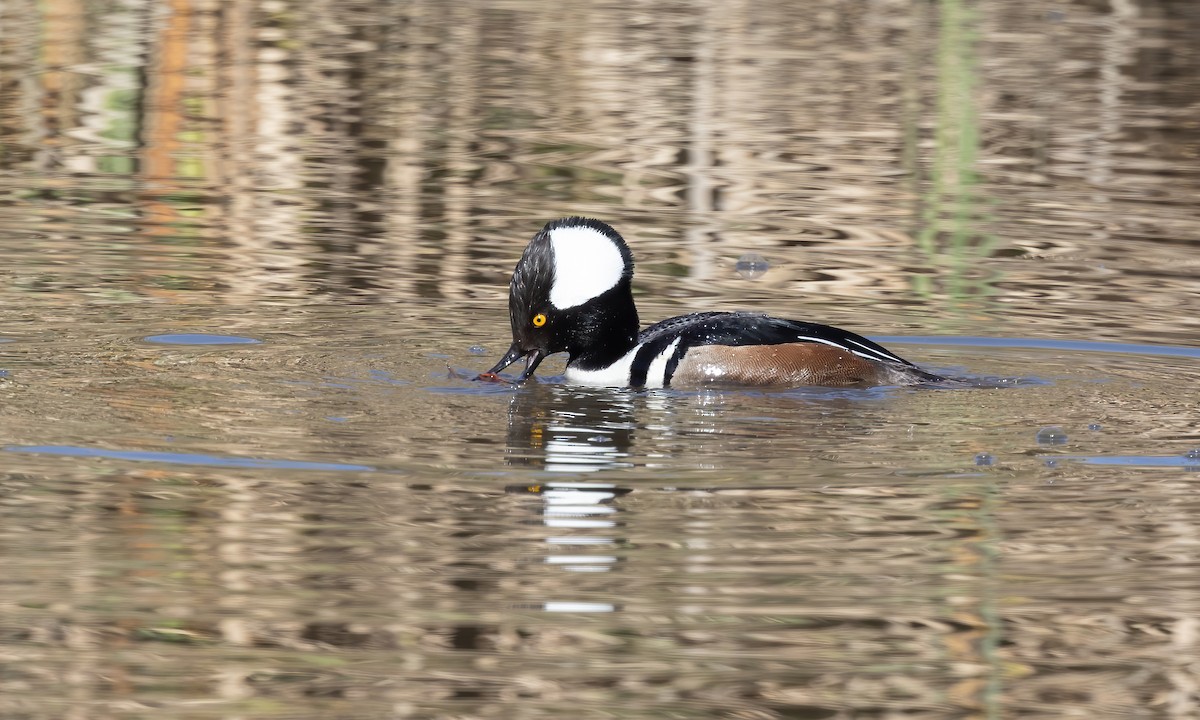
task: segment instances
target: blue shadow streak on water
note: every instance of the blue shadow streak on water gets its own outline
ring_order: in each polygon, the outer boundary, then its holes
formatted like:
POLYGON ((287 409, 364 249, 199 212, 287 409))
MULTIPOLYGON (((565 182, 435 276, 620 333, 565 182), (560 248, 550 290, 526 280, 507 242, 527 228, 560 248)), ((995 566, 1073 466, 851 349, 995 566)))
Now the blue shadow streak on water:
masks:
POLYGON ((1118 343, 1108 342, 1013 338, 979 337, 903 336, 874 336, 871 339, 884 345, 888 343, 1003 348, 1026 348, 1068 351, 1099 352, 1200 358, 1200 348, 1176 346, 1118 343))
POLYGON ((1046 455, 1041 457, 1046 459, 1067 460, 1092 465, 1126 466, 1133 467, 1179 467, 1200 470, 1200 459, 1178 456, 1076 456, 1066 455, 1058 456, 1046 455))
POLYGON ((5 452, 112 459, 142 462, 156 462, 179 465, 195 465, 240 468, 337 471, 375 471, 374 466, 251 458, 225 457, 212 455, 143 451, 125 451, 73 446, 51 446, 5 446, 5 452))
POLYGON ((246 337, 210 334, 187 333, 167 334, 148 336, 142 339, 147 342, 162 344, 193 345, 217 345, 240 344, 262 344, 261 340, 246 337))
POLYGON ((402 386, 411 384, 412 381, 407 380, 397 379, 388 372, 380 370, 370 369, 368 375, 372 381, 383 382, 391 385, 402 386))

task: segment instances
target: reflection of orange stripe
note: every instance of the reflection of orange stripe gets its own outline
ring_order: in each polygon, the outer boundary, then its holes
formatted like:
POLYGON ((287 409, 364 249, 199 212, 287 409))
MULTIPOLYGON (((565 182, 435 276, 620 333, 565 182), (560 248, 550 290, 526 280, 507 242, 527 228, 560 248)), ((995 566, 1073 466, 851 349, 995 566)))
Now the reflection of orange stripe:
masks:
MULTIPOLYGON (((171 13, 148 71, 149 82, 144 122, 145 127, 143 176, 147 179, 168 180, 175 177, 173 152, 179 147, 179 135, 182 124, 182 100, 184 85, 184 76, 188 55, 187 39, 190 20, 190 0, 170 0, 171 13)), ((169 217, 174 215, 169 208, 162 208, 169 217)))
MULTIPOLYGON (((188 34, 191 17, 190 0, 169 0, 170 14, 157 43, 156 51, 151 53, 146 75, 147 83, 144 107, 141 175, 147 186, 141 209, 144 223, 142 233, 149 238, 169 236, 177 231, 171 226, 179 219, 175 207, 158 199, 173 188, 177 173, 175 155, 180 145, 180 134, 183 124, 183 100, 188 52, 188 34)), ((143 291, 153 295, 173 297, 176 293, 153 288, 154 283, 143 277, 138 283, 143 291)))

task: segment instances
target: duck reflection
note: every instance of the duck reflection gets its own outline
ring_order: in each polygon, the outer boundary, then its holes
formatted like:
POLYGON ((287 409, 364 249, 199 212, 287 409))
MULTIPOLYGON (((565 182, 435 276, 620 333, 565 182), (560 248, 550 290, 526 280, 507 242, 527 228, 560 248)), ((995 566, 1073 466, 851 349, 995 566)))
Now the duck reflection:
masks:
POLYGON ((622 390, 600 390, 559 385, 535 384, 515 393, 509 405, 506 460, 509 465, 534 467, 551 472, 581 473, 632 466, 628 460, 634 426, 634 392, 622 390))
MULTIPOLYGON (((538 496, 537 524, 544 526, 542 558, 544 583, 537 585, 538 598, 527 606, 550 612, 591 613, 621 610, 623 559, 628 525, 638 517, 618 499, 633 490, 605 480, 647 476, 645 470, 673 478, 679 468, 716 471, 741 467, 768 443, 775 456, 802 446, 806 454, 844 446, 847 437, 866 448, 880 427, 888 427, 889 412, 898 396, 885 389, 851 391, 807 388, 798 391, 754 392, 714 389, 695 392, 611 390, 531 383, 513 392, 509 403, 505 462, 529 482, 506 487, 507 492, 538 496), (644 472, 601 473, 610 469, 634 467, 644 472), (799 423, 807 430, 801 437, 795 430, 799 423)), ((717 485, 706 487, 659 486, 655 491, 717 492, 771 489, 758 481, 744 486, 723 473, 717 485)), ((704 537, 690 537, 688 547, 699 550, 706 546, 704 537)), ((795 489, 789 481, 781 489, 795 489)))
POLYGON ((716 388, 695 391, 607 389, 544 383, 526 385, 512 394, 508 410, 505 459, 506 465, 554 473, 586 474, 619 468, 711 470, 744 466, 747 460, 768 461, 791 454, 809 455, 826 447, 830 453, 846 447, 848 439, 875 450, 868 440, 878 437, 881 430, 895 425, 893 416, 914 405, 928 406, 931 394, 893 388, 796 388, 771 391, 716 388), (797 426, 805 428, 802 436, 796 432, 797 426))
MULTIPOLYGON (((579 474, 627 466, 633 431, 633 393, 618 391, 602 391, 538 384, 515 393, 509 407, 506 459, 509 465, 542 470, 548 473, 579 474)), ((545 555, 545 563, 575 573, 605 573, 615 568, 619 557, 611 551, 621 540, 610 533, 620 526, 613 500, 632 491, 611 483, 564 480, 546 479, 535 483, 507 486, 506 492, 538 495, 544 502, 541 514, 543 525, 555 531, 544 538, 548 547, 560 549, 545 555)), ((618 609, 614 604, 557 600, 541 603, 543 610, 559 612, 610 612, 618 609)))

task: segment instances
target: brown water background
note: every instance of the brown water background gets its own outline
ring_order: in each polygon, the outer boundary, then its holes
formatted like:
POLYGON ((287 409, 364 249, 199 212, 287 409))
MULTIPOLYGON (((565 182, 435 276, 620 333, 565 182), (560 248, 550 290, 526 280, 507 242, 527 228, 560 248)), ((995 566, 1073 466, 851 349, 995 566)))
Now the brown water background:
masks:
POLYGON ((0 718, 821 718, 1196 717, 1200 712, 1200 504, 1195 493, 1200 445, 1200 5, 1187 0, 855 2, 373 2, 349 0, 0 0, 0 687, 0 718), (547 362, 543 382, 519 391, 467 382, 507 347, 507 276, 526 241, 547 219, 575 213, 603 218, 629 238, 638 262, 635 290, 644 322, 701 309, 756 309, 871 334, 924 366, 1012 386, 966 391, 636 392, 567 388, 547 362), (756 255, 770 266, 760 277, 737 270, 756 255))

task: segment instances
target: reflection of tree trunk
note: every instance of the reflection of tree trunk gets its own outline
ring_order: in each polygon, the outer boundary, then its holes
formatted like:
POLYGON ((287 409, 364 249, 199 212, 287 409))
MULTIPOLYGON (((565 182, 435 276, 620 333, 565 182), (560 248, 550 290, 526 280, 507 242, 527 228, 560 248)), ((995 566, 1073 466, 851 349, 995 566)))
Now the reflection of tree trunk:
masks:
MULTIPOLYGON (((225 24, 219 30, 226 74, 217 105, 222 124, 224 155, 220 162, 221 171, 215 179, 227 192, 227 206, 214 208, 219 215, 213 223, 225 223, 223 235, 236 248, 233 252, 239 260, 222 279, 231 287, 224 299, 229 302, 271 294, 302 292, 299 267, 307 260, 303 253, 291 247, 300 233, 302 210, 298 198, 268 191, 297 189, 301 186, 302 160, 289 126, 297 119, 288 84, 292 74, 286 63, 290 54, 276 44, 258 44, 254 36, 255 6, 253 0, 231 0, 224 8, 225 24)), ((293 28, 283 27, 285 34, 293 28)))
MULTIPOLYGON (((182 126, 182 113, 185 70, 188 60, 188 36, 191 13, 190 0, 169 0, 170 12, 147 68, 147 86, 142 123, 144 130, 142 137, 143 177, 157 184, 171 184, 176 175, 174 155, 179 149, 182 126)), ((156 224, 156 209, 164 213, 163 222, 175 218, 171 208, 161 203, 151 203, 149 207, 151 224, 156 224)))
MULTIPOLYGON (((903 58, 903 71, 900 94, 902 146, 901 153, 901 166, 904 171, 903 180, 905 188, 912 201, 908 231, 911 236, 920 232, 923 200, 922 186, 925 179, 924 167, 922 163, 921 132, 924 99, 927 85, 925 78, 929 43, 926 31, 930 26, 927 3, 914 3, 908 20, 903 58)), ((929 292, 931 287, 917 287, 918 292, 929 292)), ((914 283, 924 283, 924 279, 914 278, 914 283)))
MULTIPOLYGON (((25 117, 45 117, 45 123, 40 125, 35 132, 40 131, 40 138, 46 138, 45 146, 53 147, 63 144, 57 133, 77 127, 80 122, 78 96, 82 86, 82 75, 70 70, 84 61, 86 48, 85 39, 87 32, 83 0, 47 0, 44 4, 44 41, 42 45, 41 79, 43 92, 41 109, 37 115, 30 113, 25 117), (46 68, 56 68, 53 72, 46 68)), ((45 150, 38 154, 38 167, 44 171, 60 160, 45 150)), ((31 8, 30 14, 36 14, 31 8)))
POLYGON ((472 234, 471 199, 473 190, 470 173, 474 165, 471 156, 471 138, 479 138, 477 85, 475 59, 479 50, 478 11, 464 8, 462 2, 449 5, 449 39, 443 51, 449 58, 448 78, 448 121, 445 153, 446 173, 444 215, 446 237, 442 253, 437 264, 440 270, 442 294, 452 297, 471 297, 471 256, 470 247, 472 234))
POLYGON ((400 297, 413 296, 415 275, 411 270, 419 260, 420 204, 424 148, 422 103, 420 90, 424 73, 422 37, 425 31, 427 6, 420 0, 408 4, 407 16, 398 22, 401 29, 394 45, 403 48, 395 53, 395 61, 400 69, 395 84, 396 99, 388 114, 389 119, 394 121, 394 132, 387 145, 388 164, 385 173, 386 195, 391 201, 385 208, 386 237, 393 249, 393 262, 399 271, 385 281, 391 285, 391 292, 400 297))
MULTIPOLYGON (((1193 612, 1177 612, 1175 622, 1170 626, 1171 649, 1165 676, 1171 688, 1167 694, 1166 707, 1169 718, 1195 718, 1200 705, 1196 702, 1200 694, 1200 683, 1196 675, 1196 669, 1200 661, 1200 620, 1194 614, 1198 598, 1192 582, 1178 584, 1171 594, 1173 608, 1191 608, 1193 612)), ((1180 548, 1195 548, 1200 545, 1200 534, 1194 521, 1181 512, 1173 521, 1163 524, 1163 534, 1171 538, 1165 543, 1180 548)), ((1175 577, 1190 576, 1191 568, 1186 566, 1173 569, 1175 577)), ((1179 489, 1184 494, 1190 494, 1190 490, 1179 489)), ((1114 0, 1113 7, 1124 3, 1114 0)))
POLYGON ((93 484, 86 487, 70 520, 70 527, 75 528, 72 567, 68 579, 69 584, 67 609, 59 612, 63 617, 63 644, 71 650, 69 664, 70 669, 63 682, 72 707, 66 715, 67 720, 85 720, 93 716, 88 711, 94 708, 96 683, 95 679, 102 673, 108 673, 111 683, 122 684, 126 677, 119 667, 98 668, 96 660, 102 656, 96 652, 92 624, 86 616, 87 608, 96 607, 97 585, 95 581, 98 569, 106 558, 97 557, 97 544, 100 538, 95 529, 101 523, 96 515, 107 499, 105 486, 93 484))
POLYGON ((1121 100, 1123 79, 1122 68, 1131 62, 1137 34, 1135 23, 1138 16, 1138 8, 1132 0, 1110 0, 1111 12, 1104 21, 1104 26, 1107 31, 1102 42, 1102 53, 1099 70, 1099 125, 1095 139, 1089 150, 1089 169, 1087 180, 1094 185, 1104 187, 1110 183, 1113 173, 1113 158, 1122 124, 1121 100))
POLYGON ((694 35, 696 68, 693 81, 692 114, 687 126, 688 150, 688 163, 684 169, 687 207, 690 216, 686 236, 689 249, 690 283, 701 283, 710 277, 712 270, 712 254, 710 247, 716 229, 714 223, 714 188, 711 177, 713 165, 713 125, 718 122, 716 100, 718 39, 725 24, 724 3, 702 9, 700 26, 694 35), (703 217, 705 222, 696 222, 703 217))
MULTIPOLYGON (((224 76, 215 95, 217 111, 223 133, 224 152, 218 156, 213 182, 230 190, 234 209, 238 209, 245 196, 237 191, 254 188, 254 179, 248 174, 252 166, 252 155, 248 151, 253 113, 251 100, 254 76, 250 53, 251 45, 251 0, 231 0, 223 13, 226 22, 216 29, 217 37, 222 39, 218 52, 223 61, 219 67, 224 76)), ((245 213, 237 213, 235 217, 245 220, 245 213)))
MULTIPOLYGON (((257 527, 254 509, 260 506, 261 498, 253 483, 225 476, 222 483, 228 498, 221 508, 216 533, 216 561, 212 566, 212 573, 220 590, 220 597, 213 599, 222 617, 217 626, 223 642, 231 646, 245 647, 252 643, 252 630, 247 618, 255 589, 254 574, 246 569, 255 565, 255 558, 246 550, 260 546, 255 537, 247 537, 247 528, 257 527)), ((236 663, 224 663, 217 673, 216 694, 224 700, 240 700, 254 694, 247 686, 246 679, 250 673, 236 663)))
MULTIPOLYGON (((218 54, 224 61, 220 67, 223 77, 215 94, 216 117, 220 118, 220 144, 224 150, 215 158, 212 182, 226 192, 226 204, 214 206, 212 221, 216 226, 225 225, 222 235, 233 245, 243 246, 253 237, 255 217, 254 202, 253 154, 249 150, 252 139, 251 131, 253 115, 252 95, 254 83, 253 65, 251 59, 252 0, 230 0, 224 10, 225 21, 217 30, 219 46, 218 54)), ((232 294, 247 296, 254 292, 253 281, 247 282, 230 271, 228 281, 232 287, 232 294)))
POLYGON ((256 110, 252 142, 255 151, 252 160, 256 186, 253 193, 254 231, 249 237, 234 240, 253 249, 253 260, 242 277, 254 290, 252 295, 273 294, 301 295, 305 293, 303 267, 308 261, 307 243, 301 243, 304 209, 309 199, 291 192, 303 188, 305 165, 296 132, 291 126, 306 117, 297 109, 303 106, 292 87, 295 80, 293 66, 296 52, 283 47, 289 40, 296 41, 297 27, 283 25, 280 41, 265 44, 247 33, 256 73, 249 106, 256 110))
MULTIPOLYGON (((185 71, 189 58, 188 38, 191 18, 190 0, 170 0, 170 13, 152 50, 145 75, 147 79, 141 124, 143 130, 141 139, 143 192, 141 232, 149 242, 176 234, 179 217, 174 206, 161 198, 177 190, 176 155, 180 147, 180 137, 183 127, 183 105, 185 85, 185 71)), ((154 292, 154 282, 142 283, 144 292, 154 292)))
POLYGON ((975 594, 970 603, 961 603, 954 614, 954 620, 972 629, 943 635, 942 643, 948 657, 965 668, 979 668, 978 674, 968 674, 947 689, 947 696, 959 706, 979 711, 980 718, 998 718, 1003 674, 998 646, 1002 633, 998 594, 1002 585, 996 560, 999 535, 996 525, 994 492, 970 490, 955 491, 954 499, 946 502, 945 507, 950 511, 955 532, 959 534, 951 548, 951 554, 946 573, 972 589, 975 594))

